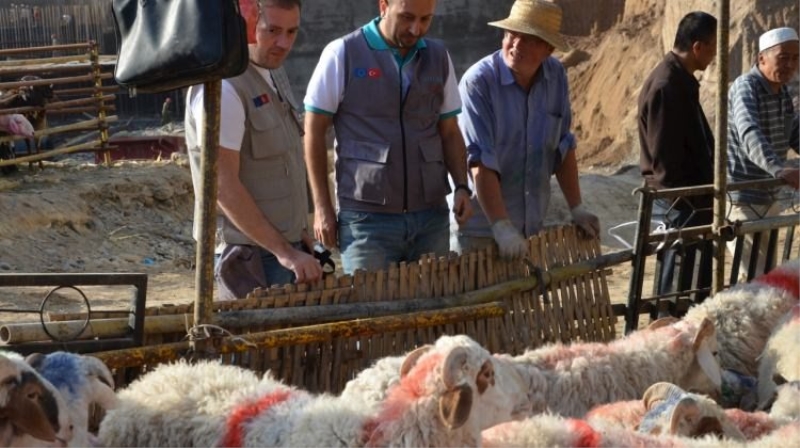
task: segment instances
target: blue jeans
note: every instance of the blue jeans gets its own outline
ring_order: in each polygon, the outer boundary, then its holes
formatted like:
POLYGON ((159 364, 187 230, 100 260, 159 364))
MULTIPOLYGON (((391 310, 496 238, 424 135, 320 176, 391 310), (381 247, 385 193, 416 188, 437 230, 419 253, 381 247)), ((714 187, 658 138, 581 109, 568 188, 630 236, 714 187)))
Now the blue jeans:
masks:
POLYGON ((338 213, 338 232, 342 266, 345 273, 351 274, 357 269, 373 271, 387 268, 393 262, 412 262, 418 260, 422 255, 433 253, 437 256, 446 256, 449 251, 449 209, 442 207, 423 211, 399 214, 358 212, 343 210, 338 213))

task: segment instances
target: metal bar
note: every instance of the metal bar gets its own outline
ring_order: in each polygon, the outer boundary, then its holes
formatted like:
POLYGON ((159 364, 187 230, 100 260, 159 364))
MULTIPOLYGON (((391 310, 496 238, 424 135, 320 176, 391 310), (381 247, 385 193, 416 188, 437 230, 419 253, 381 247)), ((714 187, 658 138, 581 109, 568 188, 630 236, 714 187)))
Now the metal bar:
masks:
POLYGON ((718 14, 717 47, 717 93, 715 126, 716 132, 714 166, 714 184, 713 233, 717 248, 715 252, 715 261, 712 279, 712 295, 724 289, 725 261, 725 240, 722 229, 726 226, 727 157, 728 78, 729 64, 730 0, 720 0, 718 14))
MULTIPOLYGON (((699 186, 694 186, 673 188, 667 189, 653 190, 653 199, 673 199, 678 197, 682 197, 713 194, 714 192, 714 185, 701 185, 699 186)), ((746 189, 772 189, 780 187, 787 184, 783 179, 765 179, 732 183, 727 185, 727 191, 734 191, 746 189)))
POLYGON ((104 92, 118 92, 122 89, 117 85, 111 85, 113 86, 91 87, 69 88, 56 90, 54 91, 55 95, 69 95, 78 94, 93 93, 97 91, 104 92))
POLYGON ((147 275, 142 273, 82 273, 78 274, 52 273, 36 273, 34 274, 0 274, 0 287, 43 286, 66 285, 99 286, 106 285, 131 285, 137 287, 141 286, 146 287, 147 281, 147 275))
POLYGON ((789 260, 791 257, 792 248, 793 244, 795 230, 795 226, 793 226, 789 228, 788 227, 784 245, 783 255, 782 260, 789 260))
POLYGON ((742 253, 744 242, 744 236, 740 236, 736 238, 736 242, 734 252, 731 269, 730 279, 729 284, 734 285, 738 283, 740 268, 741 270, 742 253))
MULTIPOLYGON (((734 225, 726 225, 722 230, 726 237, 732 237, 790 226, 800 222, 800 216, 796 215, 782 215, 752 221, 738 222, 734 225)), ((680 238, 689 239, 698 238, 713 231, 713 225, 704 225, 700 226, 687 227, 682 229, 669 229, 661 233, 649 235, 645 237, 647 243, 671 242, 680 238)))
MULTIPOLYGON (((197 192, 201 209, 195 212, 195 219, 199 219, 198 223, 200 238, 197 242, 196 265, 196 292, 194 312, 194 321, 195 325, 211 323, 212 319, 212 307, 214 282, 213 269, 213 261, 215 245, 217 186, 218 181, 217 170, 218 149, 220 128, 220 102, 221 80, 204 83, 204 112, 203 137, 204 145, 201 149, 200 178, 201 190, 197 192)), ((203 352, 202 343, 192 347, 199 352, 203 352)))
POLYGON ((625 334, 635 331, 638 327, 640 298, 643 286, 647 251, 647 237, 650 233, 650 225, 652 216, 653 194, 653 188, 643 187, 637 190, 640 194, 639 217, 636 228, 636 241, 633 249, 632 272, 629 288, 627 309, 628 313, 625 319, 625 334))
POLYGON ((34 353, 50 353, 56 351, 67 351, 77 353, 91 353, 99 350, 103 351, 127 349, 135 346, 133 339, 104 339, 102 340, 80 340, 64 342, 39 342, 25 343, 11 346, 14 352, 24 355, 28 355, 34 353))
POLYGON ((30 86, 44 86, 54 84, 64 84, 88 81, 94 80, 91 74, 71 77, 53 78, 45 78, 37 80, 6 82, 0 83, 0 90, 14 89, 15 88, 30 86))
POLYGON ((747 281, 750 282, 754 278, 760 273, 756 272, 759 257, 759 253, 761 245, 762 235, 764 235, 760 232, 757 232, 752 235, 752 243, 750 255, 748 262, 747 273, 747 281))
POLYGON ((771 271, 775 266, 775 256, 777 251, 778 237, 778 229, 774 229, 769 231, 769 236, 767 241, 767 245, 766 258, 764 268, 764 273, 771 271))
MULTIPOLYGON (((248 334, 230 338, 223 338, 215 347, 221 355, 255 349, 264 349, 323 342, 329 342, 334 338, 365 337, 380 334, 439 326, 457 322, 503 316, 506 311, 505 306, 501 301, 487 304, 455 308, 442 311, 432 311, 393 316, 299 327, 248 334)), ((91 354, 111 368, 135 367, 145 365, 152 365, 176 360, 190 349, 189 341, 169 344, 96 353, 91 354)))

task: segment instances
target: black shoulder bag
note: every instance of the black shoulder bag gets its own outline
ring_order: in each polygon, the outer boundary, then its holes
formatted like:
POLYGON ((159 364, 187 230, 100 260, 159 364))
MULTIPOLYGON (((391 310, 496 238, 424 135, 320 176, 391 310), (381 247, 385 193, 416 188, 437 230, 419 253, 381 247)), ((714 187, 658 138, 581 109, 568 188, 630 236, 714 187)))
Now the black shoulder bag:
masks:
POLYGON ((245 20, 240 16, 238 0, 111 0, 118 41, 118 58, 114 76, 119 85, 129 88, 133 92, 154 93, 181 88, 210 81, 237 76, 246 70, 249 58, 248 53, 245 20))

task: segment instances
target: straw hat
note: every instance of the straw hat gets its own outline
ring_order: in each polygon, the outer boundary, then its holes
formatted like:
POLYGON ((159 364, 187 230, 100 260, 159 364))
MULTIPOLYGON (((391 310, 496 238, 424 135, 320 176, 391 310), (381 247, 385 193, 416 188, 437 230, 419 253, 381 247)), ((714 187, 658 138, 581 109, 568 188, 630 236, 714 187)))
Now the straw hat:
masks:
POLYGON ((544 40, 560 51, 565 52, 571 50, 560 33, 562 19, 562 8, 551 1, 541 0, 516 0, 512 6, 509 17, 503 20, 487 23, 490 25, 503 29, 536 36, 544 40))

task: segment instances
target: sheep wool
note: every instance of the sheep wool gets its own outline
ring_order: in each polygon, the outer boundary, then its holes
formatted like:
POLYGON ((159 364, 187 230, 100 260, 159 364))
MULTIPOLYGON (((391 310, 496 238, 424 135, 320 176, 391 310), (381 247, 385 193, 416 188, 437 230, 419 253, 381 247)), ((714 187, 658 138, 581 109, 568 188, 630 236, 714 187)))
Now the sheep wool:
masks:
POLYGON ((698 322, 705 318, 710 319, 716 328, 719 347, 719 361, 722 368, 736 371, 749 376, 758 376, 758 358, 761 354, 772 331, 784 315, 798 302, 800 270, 800 259, 790 261, 755 279, 750 283, 737 285, 727 290, 719 292, 713 297, 689 309, 683 320, 687 321, 698 322))
POLYGON ((798 349, 800 345, 800 304, 793 307, 781 320, 768 340, 759 360, 758 375, 758 395, 759 409, 764 409, 774 400, 777 384, 775 379, 780 379, 780 383, 796 381, 800 381, 800 353, 798 349))
POLYGON ((582 417, 595 405, 637 399, 653 384, 660 381, 670 382, 686 389, 718 396, 721 382, 721 373, 713 355, 716 348, 713 325, 707 320, 699 324, 671 321, 667 322, 655 322, 650 329, 635 332, 622 339, 605 344, 598 343, 554 344, 530 351, 514 358, 514 362, 531 376, 544 375, 546 381, 545 402, 534 404, 534 411, 542 412, 546 409, 554 413, 574 417, 582 417))

